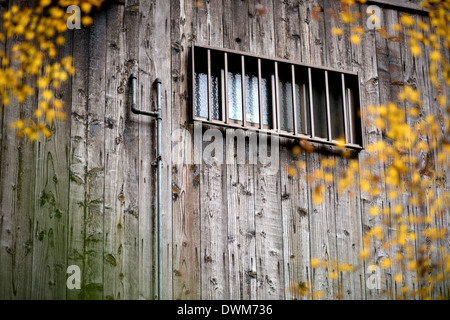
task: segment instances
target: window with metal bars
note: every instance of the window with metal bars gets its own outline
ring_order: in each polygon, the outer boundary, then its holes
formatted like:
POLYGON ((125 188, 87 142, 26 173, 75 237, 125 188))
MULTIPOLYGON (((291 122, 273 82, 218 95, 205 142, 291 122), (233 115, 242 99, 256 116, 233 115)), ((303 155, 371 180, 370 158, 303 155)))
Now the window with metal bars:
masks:
POLYGON ((220 125, 240 128, 261 130, 285 136, 329 144, 344 144, 348 147, 358 149, 362 148, 361 125, 359 114, 360 103, 359 92, 359 81, 357 73, 305 64, 300 64, 280 59, 270 59, 231 50, 219 49, 206 46, 193 45, 191 54, 192 76, 192 116, 194 120, 220 125))

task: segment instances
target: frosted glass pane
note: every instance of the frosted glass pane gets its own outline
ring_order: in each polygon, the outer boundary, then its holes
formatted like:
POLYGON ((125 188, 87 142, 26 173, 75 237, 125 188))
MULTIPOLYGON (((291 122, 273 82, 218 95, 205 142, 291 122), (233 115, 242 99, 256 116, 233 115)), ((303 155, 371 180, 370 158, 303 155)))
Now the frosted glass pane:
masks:
POLYGON ((216 52, 212 51, 211 54, 211 91, 212 115, 212 119, 218 120, 222 120, 222 91, 224 87, 224 58, 224 54, 220 52, 216 52))
POLYGON ((300 133, 301 132, 302 124, 301 110, 302 96, 301 87, 297 82, 295 85, 296 110, 297 118, 297 129, 300 133))
POLYGON ((334 72, 328 72, 329 88, 330 111, 330 115, 332 138, 333 140, 340 139, 345 139, 344 113, 343 107, 342 86, 341 74, 334 72))
POLYGON ((262 99, 263 119, 263 124, 265 125, 269 125, 269 121, 271 120, 272 108, 271 103, 272 99, 271 94, 271 88, 270 79, 262 78, 261 90, 262 94, 262 99))
POLYGON ((281 129, 288 131, 293 131, 294 127, 293 123, 293 111, 292 88, 292 79, 291 66, 286 64, 279 64, 278 72, 279 82, 279 92, 280 114, 280 121, 281 129))
POLYGON ((247 58, 245 62, 245 82, 246 104, 246 121, 259 124, 259 105, 258 74, 258 63, 256 59, 247 58))
POLYGON ((229 53, 228 58, 228 92, 229 118, 236 120, 243 120, 242 109, 242 85, 241 66, 241 62, 240 57, 229 53))
POLYGON ((272 125, 273 119, 272 120, 273 107, 273 102, 275 90, 275 66, 274 62, 270 61, 261 60, 261 86, 263 122, 263 125, 268 126, 272 129, 272 125))
POLYGON ((201 117, 208 117, 208 74, 208 69, 207 50, 201 48, 195 49, 194 82, 194 105, 195 115, 201 117))
POLYGON ((211 92, 212 106, 212 118, 215 119, 219 120, 220 118, 220 93, 219 95, 220 89, 220 84, 219 79, 220 78, 215 75, 211 75, 211 88, 212 94, 211 92))
POLYGON ((315 134, 316 137, 324 138, 328 138, 326 103, 325 77, 324 70, 312 70, 312 76, 313 98, 314 124, 315 134))
POLYGON ((195 115, 201 117, 208 118, 208 89, 207 74, 201 73, 196 72, 194 76, 195 78, 195 115))
POLYGON ((309 95, 309 91, 308 68, 296 66, 295 71, 295 82, 296 80, 295 88, 296 100, 297 124, 298 132, 304 134, 310 134, 310 112, 309 95))

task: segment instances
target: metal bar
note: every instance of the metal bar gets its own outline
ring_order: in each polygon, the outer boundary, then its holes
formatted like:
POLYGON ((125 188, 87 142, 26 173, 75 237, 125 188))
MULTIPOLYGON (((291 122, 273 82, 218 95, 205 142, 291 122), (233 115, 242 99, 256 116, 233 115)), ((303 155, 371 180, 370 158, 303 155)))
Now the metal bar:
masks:
POLYGON ((232 53, 245 56, 246 57, 251 57, 260 58, 264 60, 268 60, 276 62, 284 63, 293 64, 297 66, 301 66, 314 68, 320 70, 324 70, 340 72, 347 74, 355 75, 359 74, 357 72, 345 70, 340 69, 331 67, 326 67, 319 65, 312 64, 306 63, 298 63, 291 60, 273 57, 268 57, 261 55, 254 54, 231 49, 221 48, 205 45, 194 45, 197 47, 213 50, 221 51, 223 52, 232 53))
MULTIPOLYGON (((358 103, 357 110, 353 110, 353 112, 357 111, 356 118, 357 120, 359 116, 360 117, 359 113, 359 111, 362 105, 360 90, 361 78, 361 73, 357 72, 357 84, 355 89, 356 91, 357 92, 353 93, 358 95, 357 102, 358 103)), ((363 128, 361 124, 361 118, 359 118, 358 124, 359 123, 360 124, 359 129, 358 138, 360 138, 360 142, 362 147, 364 147, 364 135, 363 128)), ((352 138, 353 144, 357 138, 356 135, 356 130, 352 137, 352 138)), ((352 125, 356 125, 355 119, 352 120, 352 125)), ((355 113, 353 113, 351 117, 355 118, 355 113)), ((353 109, 355 109, 354 106, 353 109)))
POLYGON ((228 55, 226 51, 224 54, 224 62, 225 84, 225 123, 228 124, 229 122, 229 109, 228 90, 228 55))
POLYGON ((309 87, 310 105, 310 119, 311 137, 314 138, 315 136, 314 115, 313 99, 313 95, 312 80, 311 68, 308 68, 308 83, 309 87))
POLYGON ((272 101, 272 129, 275 130, 277 129, 276 108, 276 97, 275 80, 275 76, 273 75, 271 75, 271 83, 272 101))
POLYGON ((333 140, 331 129, 331 116, 330 109, 329 92, 328 75, 328 71, 325 71, 325 77, 326 103, 327 124, 328 136, 328 140, 333 140))
POLYGON ((262 129, 263 127, 263 110, 262 91, 262 74, 261 63, 261 59, 258 59, 258 94, 259 102, 258 100, 259 110, 259 128, 262 129))
MULTIPOLYGON (((221 120, 224 121, 225 121, 226 117, 226 97, 225 82, 226 74, 224 69, 221 69, 221 80, 220 84, 221 88, 221 120)), ((225 52, 224 55, 225 57, 225 52)))
MULTIPOLYGON (((205 124, 215 125, 220 126, 226 128, 233 128, 246 130, 250 131, 263 132, 268 134, 272 134, 275 132, 271 129, 260 129, 257 127, 248 126, 243 129, 241 124, 234 124, 232 123, 228 124, 224 124, 223 122, 215 120, 209 121, 205 118, 199 118, 201 117, 195 119, 196 121, 201 122, 205 124)), ((278 136, 295 139, 303 139, 308 141, 334 146, 341 145, 335 141, 330 141, 326 139, 318 138, 320 137, 313 138, 307 135, 299 134, 295 137, 292 133, 285 131, 281 131, 278 136)), ((361 150, 364 148, 360 145, 347 143, 344 147, 351 149, 361 150)))
POLYGON ((242 55, 241 58, 241 78, 242 98, 242 119, 243 127, 246 127, 246 99, 245 80, 245 56, 242 55))
POLYGON ((278 62, 275 62, 275 82, 276 108, 277 129, 278 132, 280 132, 281 128, 280 114, 280 110, 279 91, 279 85, 278 66, 278 62))
POLYGON ((161 87, 162 81, 159 78, 155 80, 157 91, 157 111, 158 115, 157 120, 157 161, 158 171, 157 175, 158 181, 157 191, 158 217, 158 261, 159 259, 158 268, 158 297, 160 300, 163 298, 162 281, 163 264, 162 253, 162 245, 163 227, 162 229, 163 223, 162 194, 162 175, 163 171, 162 160, 162 118, 161 95, 161 87))
POLYGON ((132 84, 132 104, 131 109, 133 113, 149 116, 156 117, 157 121, 157 165, 158 169, 157 178, 157 221, 158 225, 157 238, 157 248, 158 270, 157 278, 158 290, 158 299, 162 299, 162 273, 163 269, 162 260, 162 222, 163 218, 162 201, 162 175, 163 171, 162 162, 162 115, 161 92, 161 86, 162 82, 161 79, 157 78, 154 83, 157 90, 157 110, 152 112, 139 110, 136 103, 136 88, 137 76, 134 72, 131 76, 132 84))
POLYGON ((308 133, 308 129, 307 124, 308 124, 307 113, 307 102, 306 95, 307 93, 306 84, 303 83, 302 86, 302 98, 303 96, 301 109, 302 113, 302 133, 306 134, 308 133))
POLYGON ((136 73, 132 73, 130 79, 131 77, 132 85, 132 100, 131 111, 136 114, 144 115, 148 116, 157 117, 158 115, 157 111, 150 111, 140 110, 137 105, 137 77, 136 73))
POLYGON ((349 120, 348 118, 349 124, 349 130, 350 134, 349 138, 349 143, 353 143, 354 137, 353 118, 353 107, 354 109, 353 99, 350 88, 347 88, 347 100, 349 105, 348 108, 349 120))
POLYGON ((212 119, 212 100, 211 75, 211 56, 209 48, 207 51, 207 63, 208 71, 207 69, 208 84, 207 82, 208 90, 208 120, 211 121, 212 119))
POLYGON ((195 46, 193 45, 192 44, 191 53, 191 72, 192 76, 191 83, 191 116, 193 120, 196 116, 195 111, 195 66, 195 55, 194 51, 195 46))
POLYGON ((349 134, 348 119, 347 120, 348 114, 347 105, 346 101, 345 82, 345 75, 343 74, 341 74, 342 94, 343 111, 344 117, 344 122, 345 142, 347 143, 351 143, 351 138, 349 134))
POLYGON ((292 86, 292 99, 293 117, 293 121, 294 135, 297 135, 298 133, 297 122, 296 100, 295 79, 295 69, 294 65, 291 65, 292 86))

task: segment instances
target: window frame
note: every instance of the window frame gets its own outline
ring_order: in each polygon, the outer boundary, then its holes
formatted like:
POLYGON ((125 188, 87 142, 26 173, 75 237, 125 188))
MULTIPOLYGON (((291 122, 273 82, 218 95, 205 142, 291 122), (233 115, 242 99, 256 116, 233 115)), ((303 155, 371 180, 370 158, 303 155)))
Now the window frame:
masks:
MULTIPOLYGON (((271 134, 276 134, 283 137, 306 140, 312 142, 335 146, 343 144, 331 138, 330 97, 328 78, 328 72, 336 72, 340 74, 342 90, 345 140, 344 147, 352 149, 363 150, 363 132, 361 116, 356 113, 361 110, 360 74, 356 72, 304 63, 300 63, 285 59, 277 58, 269 58, 259 55, 234 50, 203 45, 193 43, 190 52, 191 56, 189 60, 191 65, 191 120, 225 127, 248 130, 254 130, 271 134), (208 102, 208 118, 195 115, 195 48, 207 50, 208 102), (242 120, 237 120, 230 118, 229 111, 228 84, 228 54, 240 55, 241 62, 242 120), (313 70, 323 70, 325 75, 326 107, 326 127, 328 138, 324 138, 315 136, 314 119, 314 110, 312 76, 313 70), (256 58, 258 63, 258 105, 259 123, 249 123, 246 118, 245 73, 245 57, 256 58), (278 67, 279 63, 290 65, 290 75, 292 83, 293 131, 282 130, 280 120, 281 111, 279 99, 279 80, 278 67), (211 51, 223 53, 224 59, 224 71, 222 77, 222 85, 220 89, 222 96, 221 101, 222 105, 220 113, 223 120, 212 119, 211 69, 211 51), (263 124, 262 92, 261 88, 262 76, 262 60, 266 63, 274 63, 275 83, 271 85, 271 107, 272 111, 271 118, 268 119, 269 125, 263 124), (309 107, 305 97, 303 101, 300 105, 300 115, 297 114, 295 84, 296 68, 307 68, 307 76, 308 82, 306 86, 309 96, 309 107), (349 111, 348 100, 349 88, 345 83, 345 75, 356 76, 357 84, 358 110, 354 110, 354 104, 349 111), (303 129, 298 127, 298 117, 302 117, 309 112, 309 134, 299 133, 303 129), (357 118, 352 122, 350 116, 357 118), (359 120, 359 130, 355 130, 357 126, 359 120), (360 144, 354 142, 359 139, 360 144)), ((306 127, 302 120, 301 126, 306 127)))

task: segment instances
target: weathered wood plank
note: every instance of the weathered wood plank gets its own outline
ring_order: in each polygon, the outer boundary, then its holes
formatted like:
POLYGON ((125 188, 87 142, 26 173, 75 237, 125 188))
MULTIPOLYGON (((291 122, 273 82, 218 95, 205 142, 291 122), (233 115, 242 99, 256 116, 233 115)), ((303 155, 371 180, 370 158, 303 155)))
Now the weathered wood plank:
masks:
MULTIPOLYGON (((225 172, 227 199, 228 223, 227 227, 229 240, 228 247, 229 263, 228 267, 230 299, 254 299, 256 295, 256 271, 254 209, 254 166, 249 164, 248 152, 244 150, 246 156, 245 163, 238 164, 235 156, 232 163, 226 162, 225 172)), ((225 1, 223 7, 223 45, 233 49, 239 48, 250 52, 251 42, 241 38, 245 31, 240 29, 249 27, 253 20, 249 15, 247 19, 240 18, 234 22, 232 17, 237 10, 241 10, 241 17, 251 10, 252 3, 244 4, 239 4, 235 2, 225 1), (239 27, 235 25, 241 23, 239 27)), ((233 141, 226 142, 225 149, 226 154, 234 154, 243 151, 237 141, 246 137, 246 133, 235 130, 228 130, 228 134, 233 137, 233 141), (235 140, 237 144, 235 149, 235 140)))
MULTIPOLYGON (((442 205, 436 208, 442 212, 433 214, 432 226, 440 229, 445 228, 447 231, 447 236, 438 240, 433 244, 437 248, 441 248, 448 253, 448 247, 449 239, 448 230, 450 230, 448 205, 445 205, 445 192, 448 192, 449 188, 448 169, 445 167, 449 160, 439 163, 437 154, 443 152, 442 148, 442 144, 437 144, 436 148, 433 148, 433 139, 427 131, 421 129, 418 133, 418 141, 424 141, 427 145, 432 147, 430 152, 421 149, 420 153, 415 155, 418 159, 418 171, 421 175, 421 179, 427 179, 434 168, 436 185, 431 189, 435 194, 435 198, 439 197, 443 200, 442 205)), ((425 122, 428 115, 432 115, 436 118, 444 117, 443 113, 444 109, 439 104, 436 98, 439 94, 439 90, 433 86, 430 80, 430 50, 425 47, 421 55, 417 61, 417 87, 421 94, 421 98, 424 103, 421 108, 417 123, 425 122)), ((426 294, 426 296, 436 299, 449 296, 449 291, 450 283, 448 277, 445 272, 445 260, 440 250, 430 250, 430 245, 428 240, 424 233, 426 223, 418 223, 415 228, 416 238, 416 253, 419 259, 426 257, 430 258, 431 273, 435 278, 437 274, 443 275, 444 279, 433 285, 434 289, 426 294)), ((430 213, 429 209, 429 205, 426 201, 413 208, 415 217, 419 220, 424 218, 430 213)), ((429 18, 427 17, 416 17, 421 21, 425 23, 431 28, 429 18)), ((441 86, 442 94, 448 99, 448 86, 441 86)), ((444 49, 440 52, 448 61, 449 57, 449 51, 444 49)), ((426 287, 427 281, 421 281, 419 284, 422 288, 426 287)), ((445 135, 446 127, 440 128, 440 134, 445 135)), ((439 73, 442 73, 442 68, 439 68, 439 73)), ((416 27, 416 31, 423 32, 420 30, 416 27)), ((441 44, 442 48, 446 48, 441 44)))
MULTIPOLYGON (((336 249, 338 281, 338 286, 335 297, 339 299, 362 299, 365 292, 362 281, 364 274, 364 270, 360 266, 359 254, 362 249, 362 239, 361 230, 362 226, 361 217, 361 211, 359 197, 360 193, 358 183, 353 183, 346 192, 340 193, 338 189, 339 181, 344 173, 349 170, 353 160, 350 160, 339 154, 335 154, 328 159, 336 165, 323 166, 322 169, 325 174, 330 174, 335 177, 332 186, 335 197, 334 202, 334 217, 336 225, 336 249), (354 272, 344 271, 340 271, 345 264, 349 264, 354 267, 354 272)), ((352 70, 351 57, 351 44, 349 40, 349 27, 339 24, 339 15, 341 8, 341 3, 334 1, 324 1, 322 11, 324 22, 325 31, 324 42, 325 61, 326 65, 337 69, 352 70), (341 27, 344 31, 343 35, 339 37, 332 35, 332 29, 336 27, 341 27)), ((330 105, 330 108, 336 108, 336 106, 330 105)))
MULTIPOLYGON (((20 118, 23 119, 31 117, 33 113, 33 107, 36 103, 36 95, 26 99, 25 103, 19 103, 16 98, 11 97, 9 106, 2 106, 3 119, 2 136, 2 164, 1 181, 0 216, 1 224, 0 239, 1 249, 0 258, 2 267, 0 271, 0 281, 5 284, 0 289, 0 297, 7 299, 30 299, 32 294, 31 288, 32 278, 31 272, 32 264, 33 231, 34 191, 34 184, 30 183, 35 177, 36 146, 25 138, 19 139, 15 136, 15 132, 8 126, 14 121, 20 118)), ((4 48, 10 58, 12 46, 18 43, 16 38, 9 38, 4 45, 4 48)), ((20 5, 20 1, 9 1, 9 9, 14 5, 20 5)), ((12 62, 17 69, 17 62, 12 62)))
MULTIPOLYGON (((163 240, 163 284, 163 299, 173 299, 173 283, 172 240, 173 222, 171 194, 172 189, 171 174, 172 170, 171 159, 172 152, 170 144, 164 141, 170 141, 171 137, 172 110, 171 105, 171 65, 170 60, 167 54, 171 49, 170 37, 164 37, 156 36, 154 46, 161 49, 161 51, 157 51, 154 57, 155 67, 154 81, 158 76, 162 81, 162 112, 163 118, 162 138, 163 144, 162 153, 163 169, 162 198, 163 240)), ((171 30, 170 17, 170 5, 167 3, 155 7, 155 35, 170 34, 171 30)), ((182 79, 187 83, 187 78, 185 75, 182 79)), ((156 93, 154 101, 156 106, 156 93)), ((182 73, 186 75, 187 71, 182 73)), ((186 110, 189 106, 186 104, 186 110)))
MULTIPOLYGON (((56 120, 49 127, 53 134, 49 139, 42 137, 37 141, 36 175, 34 200, 35 204, 34 217, 34 232, 35 237, 33 246, 32 295, 34 299, 66 299, 67 262, 69 210, 69 176, 70 122, 66 121, 56 120)), ((72 85, 70 81, 62 83, 61 88, 55 92, 55 98, 60 99, 64 102, 64 111, 70 115, 72 100, 72 85)), ((69 34, 66 38, 66 44, 60 48, 59 59, 72 55, 72 38, 69 34)))
MULTIPOLYGON (((384 71, 377 68, 381 58, 385 58, 385 53, 380 55, 380 40, 375 29, 364 33, 361 37, 361 43, 358 45, 351 45, 352 51, 352 60, 353 70, 358 72, 360 76, 360 92, 363 111, 369 105, 380 105, 379 73, 384 71)), ((380 181, 379 185, 375 183, 371 188, 376 188, 381 187, 380 192, 381 196, 374 199, 370 194, 370 191, 361 190, 361 197, 360 199, 362 227, 361 234, 363 235, 373 226, 381 223, 381 219, 375 220, 369 214, 370 209, 374 204, 381 210, 386 205, 384 187, 384 183, 380 181)), ((362 112, 361 120, 363 129, 363 145, 366 146, 381 140, 382 136, 381 131, 375 126, 374 121, 375 117, 367 112, 362 112)), ((373 254, 361 261, 363 274, 362 281, 366 299, 385 299, 386 297, 380 290, 368 288, 366 284, 371 274, 368 269, 369 265, 375 262, 373 254)), ((360 175, 365 170, 370 170, 373 175, 378 177, 383 178, 383 168, 378 161, 368 169, 366 166, 367 160, 372 157, 377 157, 377 153, 369 155, 366 151, 361 151, 359 158, 360 175)), ((359 6, 359 12, 365 12, 366 6, 359 6)), ((370 249, 373 253, 374 248, 371 242, 370 249)), ((359 250, 365 249, 364 245, 359 250)), ((376 251, 380 247, 376 247, 376 251)))
MULTIPOLYGON (((283 250, 284 276, 286 299, 301 299, 309 298, 310 291, 306 290, 306 295, 299 294, 299 288, 306 288, 311 279, 309 264, 310 258, 309 245, 308 190, 305 185, 306 181, 305 168, 299 168, 299 172, 292 174, 297 166, 296 161, 301 159, 305 161, 305 153, 297 157, 292 153, 293 139, 281 139, 280 152, 280 175, 281 187, 278 198, 281 203, 283 230, 283 250)), ((295 1, 273 2, 274 22, 276 45, 276 56, 297 61, 301 61, 303 53, 300 49, 302 40, 300 30, 302 22, 299 11, 299 3, 295 1)))
POLYGON ((289 154, 293 151, 287 147, 283 147, 282 152, 287 159, 283 161, 285 165, 281 169, 281 192, 280 199, 282 207, 283 217, 283 241, 285 277, 286 295, 286 299, 311 299, 311 293, 309 286, 311 279, 310 257, 309 202, 308 203, 309 193, 306 172, 306 156, 305 151, 297 155, 289 154))
POLYGON ((128 298, 125 294, 126 279, 131 276, 124 269, 126 268, 124 256, 128 248, 124 247, 125 217, 125 206, 129 199, 125 196, 126 188, 123 183, 126 178, 125 172, 129 173, 129 168, 123 159, 126 154, 124 151, 125 137, 124 138, 126 106, 123 96, 125 92, 126 78, 125 69, 125 53, 127 48, 123 33, 123 24, 124 6, 112 5, 107 9, 106 26, 106 40, 107 44, 106 61, 106 85, 105 126, 105 164, 104 177, 105 181, 104 192, 104 217, 103 236, 104 246, 103 259, 104 263, 103 268, 103 299, 121 299, 128 298))
POLYGON ((244 164, 227 164, 227 189, 228 219, 229 256, 230 292, 230 299, 242 299, 247 300, 256 298, 256 267, 255 244, 255 227, 254 216, 255 210, 254 180, 253 175, 254 169, 252 165, 244 164))
MULTIPOLYGON (((138 164, 139 170, 139 247, 139 299, 156 299, 158 294, 157 281, 157 240, 156 236, 157 220, 156 175, 156 171, 150 164, 155 159, 156 141, 155 136, 156 128, 155 121, 150 117, 139 116, 129 113, 129 117, 139 124, 139 160, 138 164)), ((138 75, 138 95, 139 107, 143 110, 152 110, 154 98, 151 84, 155 76, 155 67, 152 55, 154 45, 152 41, 156 36, 154 29, 155 19, 155 1, 139 1, 139 54, 137 64, 133 66, 134 70, 138 75)), ((129 99, 125 108, 129 111, 131 95, 128 95, 129 99)), ((130 1, 130 6, 126 6, 126 10, 130 10, 134 7, 130 1)), ((136 63, 131 59, 130 63, 136 63)))
MULTIPOLYGON (((136 269, 134 265, 139 259, 139 218, 141 210, 139 203, 140 194, 139 183, 140 172, 139 167, 140 156, 139 151, 140 134, 139 129, 139 125, 132 116, 130 110, 130 100, 126 99, 126 95, 122 95, 120 109, 124 111, 124 126, 123 130, 124 146, 122 160, 123 175, 124 215, 124 240, 123 245, 124 260, 123 277, 125 299, 139 299, 139 274, 136 274, 136 269)), ((140 1, 126 1, 123 17, 123 24, 125 28, 124 38, 125 44, 125 55, 121 63, 125 66, 122 76, 123 83, 127 82, 131 73, 136 71, 136 62, 139 58, 139 48, 140 42, 135 40, 139 39, 139 29, 140 25, 139 14, 140 10, 135 8, 140 5, 140 1)), ((143 157, 148 161, 149 157, 143 157)), ((141 96, 144 100, 146 97, 141 96)), ((151 86, 153 83, 147 84, 151 86)))
MULTIPOLYGON (((81 279, 81 287, 85 285, 84 272, 84 239, 86 204, 87 150, 87 139, 86 135, 87 121, 87 104, 88 72, 89 68, 88 59, 84 48, 89 47, 89 30, 84 28, 70 32, 73 44, 72 53, 76 73, 71 79, 72 89, 71 96, 70 129, 69 176, 68 227, 67 262, 67 266, 75 265, 79 267, 82 275, 81 279)), ((73 300, 82 298, 81 290, 67 289, 67 299, 73 300)))
POLYGON ((229 299, 229 277, 228 270, 229 264, 228 247, 227 224, 227 210, 223 209, 227 198, 225 193, 226 187, 226 183, 222 175, 223 165, 214 161, 209 164, 204 162, 200 167, 203 173, 200 183, 201 211, 201 225, 202 229, 201 236, 201 277, 202 295, 201 299, 208 300, 229 299))
POLYGON ((190 28, 195 20, 192 1, 181 1, 171 3, 171 40, 174 45, 178 42, 182 45, 182 52, 174 46, 171 51, 172 75, 171 84, 172 88, 171 97, 172 122, 170 126, 173 134, 172 140, 172 148, 179 150, 181 154, 174 154, 172 160, 172 179, 173 189, 170 193, 173 197, 172 213, 173 217, 173 266, 174 270, 173 285, 173 299, 201 299, 201 261, 204 257, 201 252, 200 243, 201 232, 200 225, 200 180, 201 174, 200 165, 192 163, 194 126, 188 125, 190 107, 188 101, 190 94, 187 90, 190 77, 190 72, 188 68, 190 55, 185 53, 190 50, 192 40, 196 39, 195 30, 190 28), (181 132, 183 135, 182 142, 175 132, 181 132))
POLYGON ((90 27, 89 52, 89 73, 87 126, 86 130, 87 148, 86 154, 87 162, 86 185, 86 207, 84 243, 84 259, 85 263, 84 276, 85 284, 83 288, 83 299, 103 299, 103 259, 104 239, 103 235, 104 199, 104 190, 105 182, 104 178, 105 160, 104 146, 105 130, 105 119, 106 57, 107 48, 106 39, 106 12, 95 13, 94 19, 95 23, 90 27))

